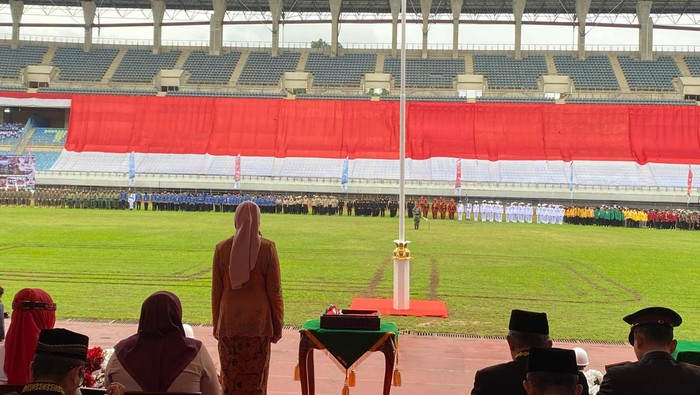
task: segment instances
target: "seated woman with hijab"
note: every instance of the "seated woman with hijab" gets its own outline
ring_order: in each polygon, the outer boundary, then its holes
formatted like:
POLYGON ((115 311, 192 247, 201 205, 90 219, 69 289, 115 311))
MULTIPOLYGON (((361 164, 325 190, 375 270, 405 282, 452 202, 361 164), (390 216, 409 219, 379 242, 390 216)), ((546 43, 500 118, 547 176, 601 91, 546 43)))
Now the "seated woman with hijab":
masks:
POLYGON ((143 302, 137 334, 123 340, 115 346, 115 352, 108 362, 106 370, 106 383, 119 382, 125 386, 127 392, 141 391, 152 392, 199 392, 203 395, 221 395, 221 388, 218 381, 216 369, 212 360, 202 342, 185 336, 182 321, 182 309, 179 297, 169 292, 161 291, 153 294, 143 302))
POLYGON ((44 329, 53 329, 56 319, 55 314, 56 306, 51 297, 46 291, 39 289, 26 289, 19 290, 13 299, 11 321, 4 344, 4 348, 0 353, 4 352, 4 358, 0 359, 0 384, 19 385, 24 385, 30 382, 30 365, 34 357, 40 332, 44 329))

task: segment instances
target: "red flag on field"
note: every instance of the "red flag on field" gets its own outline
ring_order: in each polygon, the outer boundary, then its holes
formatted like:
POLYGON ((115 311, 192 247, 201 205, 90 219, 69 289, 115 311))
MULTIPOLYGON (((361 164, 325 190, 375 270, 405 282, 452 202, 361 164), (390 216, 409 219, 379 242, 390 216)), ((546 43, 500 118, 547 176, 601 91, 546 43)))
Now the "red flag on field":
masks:
POLYGON ((689 197, 691 196, 691 192, 693 181, 693 174, 690 164, 688 168, 687 187, 687 196, 689 197))
POLYGON ((456 172, 455 189, 461 188, 461 182, 462 172, 461 159, 457 159, 456 164, 456 172))

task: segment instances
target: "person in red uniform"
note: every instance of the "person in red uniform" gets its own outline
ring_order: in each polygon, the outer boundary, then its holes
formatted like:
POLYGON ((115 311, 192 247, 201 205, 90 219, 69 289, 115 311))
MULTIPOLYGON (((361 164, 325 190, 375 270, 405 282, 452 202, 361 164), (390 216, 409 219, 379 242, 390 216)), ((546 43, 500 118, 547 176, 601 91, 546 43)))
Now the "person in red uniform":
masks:
POLYGON ((448 204, 448 210, 449 218, 450 220, 454 220, 455 216, 455 211, 456 213, 457 207, 455 201, 453 198, 451 198, 448 204))
POLYGON ((447 203, 444 197, 442 197, 439 202, 439 208, 441 220, 446 218, 447 208, 447 203))
POLYGON ((423 217, 427 218, 429 209, 429 205, 428 201, 426 197, 422 196, 421 199, 421 203, 420 203, 422 214, 423 217))
POLYGON ((432 204, 431 207, 432 214, 432 218, 435 219, 437 218, 438 211, 440 207, 440 202, 437 198, 433 198, 432 204))

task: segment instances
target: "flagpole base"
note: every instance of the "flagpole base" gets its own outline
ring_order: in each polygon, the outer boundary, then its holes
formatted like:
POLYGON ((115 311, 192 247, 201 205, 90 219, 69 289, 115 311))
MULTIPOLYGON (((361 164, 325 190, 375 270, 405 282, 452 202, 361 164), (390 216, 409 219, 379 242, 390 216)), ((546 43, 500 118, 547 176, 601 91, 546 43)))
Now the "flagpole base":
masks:
POLYGON ((410 307, 410 263, 411 259, 410 252, 408 248, 410 241, 394 240, 395 248, 393 252, 394 270, 393 308, 396 310, 408 310, 410 307))

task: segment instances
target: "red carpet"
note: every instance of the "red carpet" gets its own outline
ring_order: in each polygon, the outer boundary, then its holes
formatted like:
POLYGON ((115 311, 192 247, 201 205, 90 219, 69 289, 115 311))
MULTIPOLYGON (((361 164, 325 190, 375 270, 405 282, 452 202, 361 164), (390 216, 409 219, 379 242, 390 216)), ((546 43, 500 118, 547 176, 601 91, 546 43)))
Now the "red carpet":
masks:
POLYGON ((380 299, 354 298, 349 309, 370 310, 376 310, 385 315, 411 316, 432 317, 436 317, 447 318, 448 316, 446 305, 444 301, 428 301, 410 300, 410 309, 406 310, 397 310, 393 309, 393 299, 380 299))

